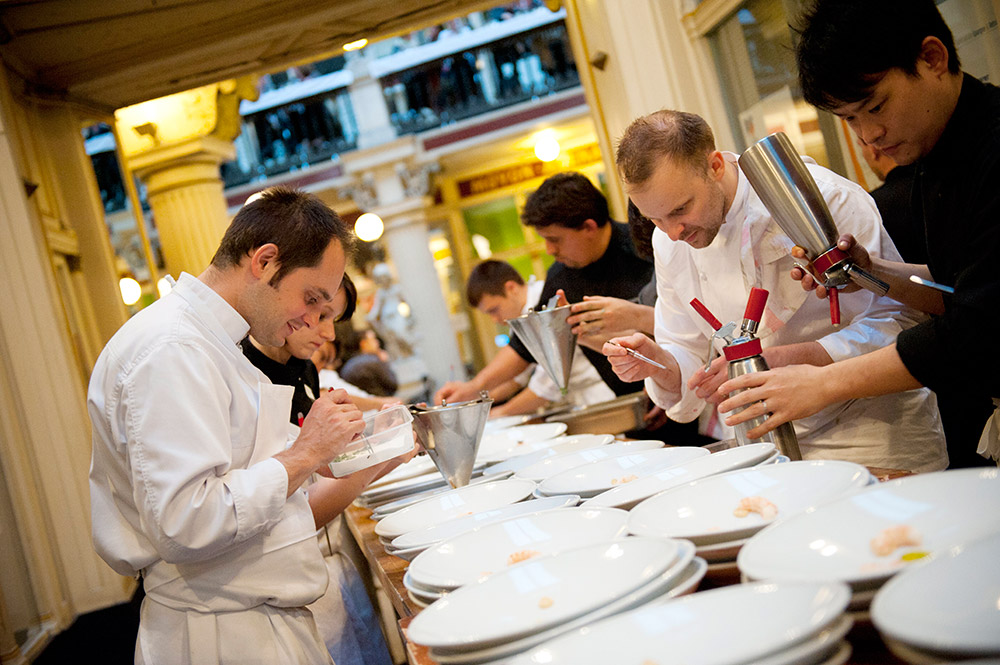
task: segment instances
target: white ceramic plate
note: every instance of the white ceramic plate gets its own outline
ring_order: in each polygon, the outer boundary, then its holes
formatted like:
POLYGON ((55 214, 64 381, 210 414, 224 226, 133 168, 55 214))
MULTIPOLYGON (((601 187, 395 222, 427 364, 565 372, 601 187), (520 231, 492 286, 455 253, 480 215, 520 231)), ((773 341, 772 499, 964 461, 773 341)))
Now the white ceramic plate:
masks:
POLYGON ((695 663, 702 665, 736 665, 753 662, 788 649, 812 637, 842 616, 850 595, 847 586, 840 584, 789 584, 738 585, 701 592, 662 603, 654 603, 591 625, 560 637, 508 661, 508 665, 525 665, 541 663, 552 665, 641 665, 652 662, 695 663))
POLYGON ((559 454, 597 447, 612 443, 615 438, 611 435, 600 435, 583 434, 556 438, 547 442, 540 442, 539 447, 529 452, 510 457, 504 461, 490 466, 484 469, 484 475, 491 475, 507 471, 516 472, 546 458, 559 454))
POLYGON ((604 506, 630 509, 642 501, 662 491, 685 484, 693 480, 751 466, 762 460, 774 455, 775 448, 772 443, 759 443, 728 449, 672 467, 665 469, 622 486, 616 487, 587 500, 584 504, 590 507, 604 506))
POLYGON ((657 600, 673 598, 687 594, 700 582, 704 573, 704 561, 693 557, 686 565, 692 548, 689 542, 681 541, 683 553, 676 564, 658 578, 621 598, 596 610, 549 629, 529 635, 520 639, 506 642, 501 645, 474 650, 430 649, 431 657, 444 665, 461 665, 491 661, 518 653, 580 627, 657 600))
POLYGON ((403 534, 458 518, 518 502, 530 496, 535 486, 533 482, 520 479, 513 478, 459 488, 433 496, 389 515, 376 524, 375 533, 382 538, 390 540, 403 534))
MULTIPOLYGON (((937 552, 1000 531, 1000 469, 957 469, 915 475, 871 485, 855 494, 808 510, 763 530, 752 538, 739 552, 738 561, 741 572, 750 579, 796 580, 838 580, 847 582, 857 589, 877 585, 905 567, 914 553, 937 552), (908 526, 919 544, 899 547, 882 557, 874 552, 872 542, 886 530, 908 526)), ((773 468, 789 467, 790 463, 773 468)))
POLYGON ((749 538, 745 538, 736 540, 701 546, 697 548, 696 554, 710 563, 730 562, 734 563, 740 549, 748 542, 749 538))
POLYGON ((654 473, 660 470, 709 455, 708 451, 699 447, 673 447, 631 452, 627 454, 575 467, 549 477, 539 484, 539 491, 547 495, 572 494, 589 497, 654 473))
POLYGON ((815 460, 784 463, 734 471, 694 481, 686 485, 663 492, 639 504, 630 511, 629 530, 632 534, 687 538, 700 546, 747 537, 773 521, 784 519, 811 506, 838 498, 849 492, 855 492, 868 483, 871 474, 862 465, 842 461, 815 460), (739 517, 736 511, 745 500, 752 500, 774 510, 773 514, 750 513, 739 517))
MULTIPOLYGON (((410 494, 386 503, 380 504, 372 509, 371 519, 379 520, 394 512, 434 495, 452 490, 451 486, 443 485, 410 494)), ((508 472, 493 475, 488 477, 484 476, 471 479, 468 485, 475 485, 509 478, 512 474, 508 472)))
POLYGON ((525 443, 529 442, 547 440, 563 435, 568 427, 567 423, 543 423, 539 424, 522 425, 505 429, 503 431, 509 439, 515 442, 525 443))
POLYGON ((691 557, 692 545, 686 541, 680 541, 681 553, 674 565, 659 577, 621 598, 588 613, 549 629, 498 645, 472 651, 467 650, 438 648, 430 650, 431 657, 444 665, 460 665, 490 661, 522 652, 557 636, 594 622, 649 603, 685 595, 695 588, 704 575, 704 561, 691 557))
POLYGON ((615 509, 566 508, 513 518, 468 532, 438 544, 416 557, 408 569, 412 579, 424 587, 450 590, 488 576, 527 559, 600 542, 611 541, 625 535, 626 512, 615 509))
POLYGON ((835 654, 841 648, 841 643, 853 625, 853 620, 849 615, 845 615, 813 637, 788 649, 755 662, 755 665, 798 665, 804 663, 821 663, 835 654))
POLYGON ((472 529, 520 515, 532 514, 559 508, 574 506, 578 503, 580 497, 566 496, 524 501, 485 511, 407 533, 393 539, 391 543, 393 548, 399 550, 418 548, 422 550, 442 541, 456 536, 472 529))
POLYGON ((493 419, 488 419, 484 429, 485 433, 491 433, 495 432, 526 423, 532 416, 527 414, 498 417, 493 419))
POLYGON ((649 450, 663 447, 663 443, 658 441, 650 441, 640 445, 636 442, 632 442, 627 445, 621 442, 616 442, 603 446, 565 453, 549 457, 516 472, 515 477, 530 479, 536 481, 540 481, 567 470, 583 464, 589 464, 620 455, 630 454, 643 450, 649 450))
MULTIPOLYGON (((1000 532, 986 538, 953 547, 935 556, 933 560, 915 564, 886 583, 876 595, 871 606, 871 617, 878 630, 915 648, 959 656, 980 655, 1000 655, 1000 532)), ((1000 500, 992 509, 1000 509, 1000 500)))
POLYGON ((461 587, 420 613, 409 625, 409 638, 414 642, 434 648, 450 648, 465 651, 497 645, 545 630, 595 610, 625 596, 659 577, 676 559, 681 546, 678 541, 663 539, 627 538, 615 542, 598 544, 531 560, 497 573, 476 584, 461 587))
POLYGON ((418 455, 406 463, 398 467, 378 480, 370 484, 367 489, 373 489, 392 484, 399 481, 438 471, 432 459, 426 455, 418 455))

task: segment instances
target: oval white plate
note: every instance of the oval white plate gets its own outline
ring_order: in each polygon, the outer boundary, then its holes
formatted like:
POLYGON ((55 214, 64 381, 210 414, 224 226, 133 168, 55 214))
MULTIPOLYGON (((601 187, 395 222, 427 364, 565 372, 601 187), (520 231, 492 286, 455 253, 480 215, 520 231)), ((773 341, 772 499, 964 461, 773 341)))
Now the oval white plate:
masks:
POLYGON ((699 447, 672 447, 635 452, 572 468, 549 477, 540 483, 538 490, 545 495, 576 494, 583 496, 591 496, 609 490, 617 485, 631 482, 660 470, 709 455, 708 451, 699 447))
POLYGON ((375 533, 382 538, 392 539, 406 533, 458 518, 518 502, 530 496, 535 486, 533 482, 520 479, 512 478, 475 485, 471 485, 438 494, 389 515, 376 524, 375 533))
MULTIPOLYGON (((741 549, 737 561, 742 573, 752 579, 795 580, 841 580, 859 588, 880 583, 908 565, 901 555, 913 552, 935 552, 1000 531, 1000 475, 1000 469, 966 469, 920 474, 871 485, 855 494, 809 510, 762 530, 741 549), (920 545, 896 549, 888 556, 877 556, 870 544, 885 528, 907 525, 919 535, 920 545)), ((788 463, 773 468, 789 467, 788 463)))
POLYGON ((366 490, 378 488, 400 481, 437 471, 437 469, 432 459, 426 455, 419 455, 369 485, 366 490))
POLYGON ((567 508, 509 519, 464 533, 426 550, 414 560, 408 570, 413 580, 424 587, 449 590, 473 582, 527 559, 600 542, 612 541, 624 535, 628 513, 615 509, 597 509, 567 508))
POLYGON ((487 433, 497 432, 505 429, 523 424, 532 418, 530 414, 522 414, 521 415, 503 416, 487 420, 484 430, 487 433))
POLYGON ((611 435, 600 435, 583 434, 556 438, 547 442, 539 442, 543 445, 529 452, 516 455, 484 469, 484 475, 491 475, 507 471, 516 472, 546 458, 565 453, 603 446, 613 442, 615 438, 611 435))
POLYGON ((524 443, 551 439, 563 435, 568 427, 567 423, 543 423, 539 424, 521 425, 503 430, 503 433, 512 441, 524 443))
POLYGON ((842 461, 814 460, 785 463, 739 470, 694 481, 686 485, 666 491, 642 502, 630 511, 629 530, 631 534, 687 538, 699 545, 723 542, 748 536, 758 531, 775 519, 783 519, 816 504, 829 501, 865 486, 871 475, 862 465, 842 461), (733 513, 745 497, 761 497, 777 508, 776 517, 765 519, 755 511, 741 518, 733 513))
POLYGON ((583 464, 589 464, 616 456, 634 453, 641 450, 649 450, 663 447, 663 443, 658 441, 650 441, 640 445, 636 442, 632 442, 627 445, 621 442, 616 442, 603 446, 559 454, 542 460, 530 466, 515 472, 515 477, 541 481, 554 475, 583 464))
POLYGON ((701 592, 666 602, 651 604, 591 625, 553 640, 508 661, 508 665, 525 665, 541 663, 552 665, 640 665, 650 662, 695 663, 702 665, 735 665, 754 662, 766 656, 780 652, 808 639, 838 619, 846 607, 850 593, 845 584, 773 584, 739 585, 701 592))
POLYGON ((758 443, 728 449, 659 471, 651 475, 612 489, 586 501, 585 505, 592 507, 603 506, 630 509, 640 502, 662 491, 685 484, 693 480, 751 466, 774 455, 775 447, 773 443, 758 443))
MULTIPOLYGON (((880 631, 915 648, 959 655, 1000 655, 1000 533, 982 539, 953 547, 928 561, 915 564, 887 582, 875 596, 871 606, 872 621, 880 631)), ((993 509, 1000 508, 1000 502, 993 509)))
POLYGON ((513 655, 585 625, 658 600, 678 597, 691 592, 704 577, 705 569, 704 561, 692 556, 693 546, 689 541, 678 541, 681 552, 673 565, 659 577, 622 597, 595 610, 553 627, 516 640, 506 641, 500 645, 473 650, 436 648, 429 651, 433 659, 443 664, 469 665, 513 655))
POLYGON ((563 496, 524 501, 477 513, 407 533, 397 537, 391 541, 392 547, 399 550, 418 548, 425 549, 437 543, 475 528, 517 516, 531 514, 566 507, 575 506, 580 498, 576 496, 563 496))
POLYGON ((531 560, 497 573, 478 583, 461 587, 420 613, 409 625, 409 638, 414 642, 431 647, 472 649, 495 645, 539 632, 604 606, 655 579, 675 561, 680 547, 678 541, 662 539, 626 538, 615 542, 598 544, 531 560))
MULTIPOLYGON (((445 485, 416 492, 405 496, 379 505, 372 509, 371 519, 380 520, 396 511, 430 497, 454 489, 449 486, 445 485)), ((488 482, 493 482, 511 477, 511 472, 490 475, 471 479, 468 485, 476 485, 488 482)))

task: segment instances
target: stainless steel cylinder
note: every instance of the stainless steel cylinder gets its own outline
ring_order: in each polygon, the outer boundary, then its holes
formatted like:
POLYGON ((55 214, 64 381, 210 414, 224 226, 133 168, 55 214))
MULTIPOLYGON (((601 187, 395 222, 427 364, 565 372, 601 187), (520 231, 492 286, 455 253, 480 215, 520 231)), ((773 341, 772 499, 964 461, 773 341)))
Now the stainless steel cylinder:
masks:
MULTIPOLYGON (((747 436, 748 431, 765 422, 769 416, 763 415, 739 424, 734 427, 739 445, 746 445, 750 443, 767 442, 774 443, 780 452, 794 461, 802 459, 797 438, 792 423, 784 423, 774 430, 759 438, 752 439, 747 436)), ((728 375, 730 379, 750 373, 765 371, 769 368, 764 358, 758 354, 750 357, 730 362, 728 366, 728 375)), ((737 414, 751 405, 734 410, 737 414)), ((737 394, 743 390, 731 392, 730 396, 737 394)))
POLYGON ((838 232, 829 209, 812 176, 788 137, 782 131, 765 137, 749 148, 739 158, 738 163, 754 190, 780 227, 793 242, 805 249, 811 261, 836 244, 838 237, 838 232))

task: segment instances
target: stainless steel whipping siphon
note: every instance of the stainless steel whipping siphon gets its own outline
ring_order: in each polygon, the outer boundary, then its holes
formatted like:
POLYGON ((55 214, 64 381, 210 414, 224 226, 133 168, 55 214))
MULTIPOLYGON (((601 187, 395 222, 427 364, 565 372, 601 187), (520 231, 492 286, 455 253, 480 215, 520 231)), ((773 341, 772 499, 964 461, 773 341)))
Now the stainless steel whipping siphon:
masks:
POLYGON ((828 290, 832 323, 840 324, 839 296, 837 291, 851 281, 881 296, 887 293, 889 285, 856 265, 849 255, 837 247, 839 233, 828 207, 806 166, 785 133, 779 132, 765 137, 746 150, 738 159, 739 166, 766 208, 786 235, 797 245, 804 249, 814 273, 828 290))
MULTIPOLYGON (((752 288, 745 311, 740 336, 734 339, 728 333, 724 337, 726 344, 722 349, 728 361, 728 375, 730 379, 746 374, 769 370, 768 364, 761 354, 761 343, 756 335, 768 296, 768 291, 758 288, 752 288)), ((762 442, 770 442, 775 444, 779 451, 791 460, 802 460, 797 437, 791 422, 784 423, 774 430, 756 439, 747 438, 747 432, 767 420, 770 414, 757 417, 735 426, 736 437, 739 445, 762 442)), ((719 336, 719 331, 731 331, 735 329, 735 322, 724 325, 699 301, 694 298, 690 304, 717 332, 715 337, 719 336)), ((734 410, 738 413, 750 405, 734 410)), ((737 394, 743 390, 733 391, 730 396, 737 394)))

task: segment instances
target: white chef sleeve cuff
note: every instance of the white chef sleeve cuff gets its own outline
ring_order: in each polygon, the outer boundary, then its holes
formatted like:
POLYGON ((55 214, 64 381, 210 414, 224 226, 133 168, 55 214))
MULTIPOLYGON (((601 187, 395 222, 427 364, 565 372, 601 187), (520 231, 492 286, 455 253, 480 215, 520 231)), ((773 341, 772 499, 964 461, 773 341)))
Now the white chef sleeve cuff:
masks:
POLYGON ((645 379, 646 390, 653 402, 662 408, 670 419, 680 423, 690 422, 696 419, 704 408, 705 401, 697 397, 694 391, 689 390, 686 385, 688 380, 701 365, 701 361, 682 348, 674 345, 660 345, 675 358, 681 373, 681 392, 677 393, 667 391, 650 378, 645 379))

